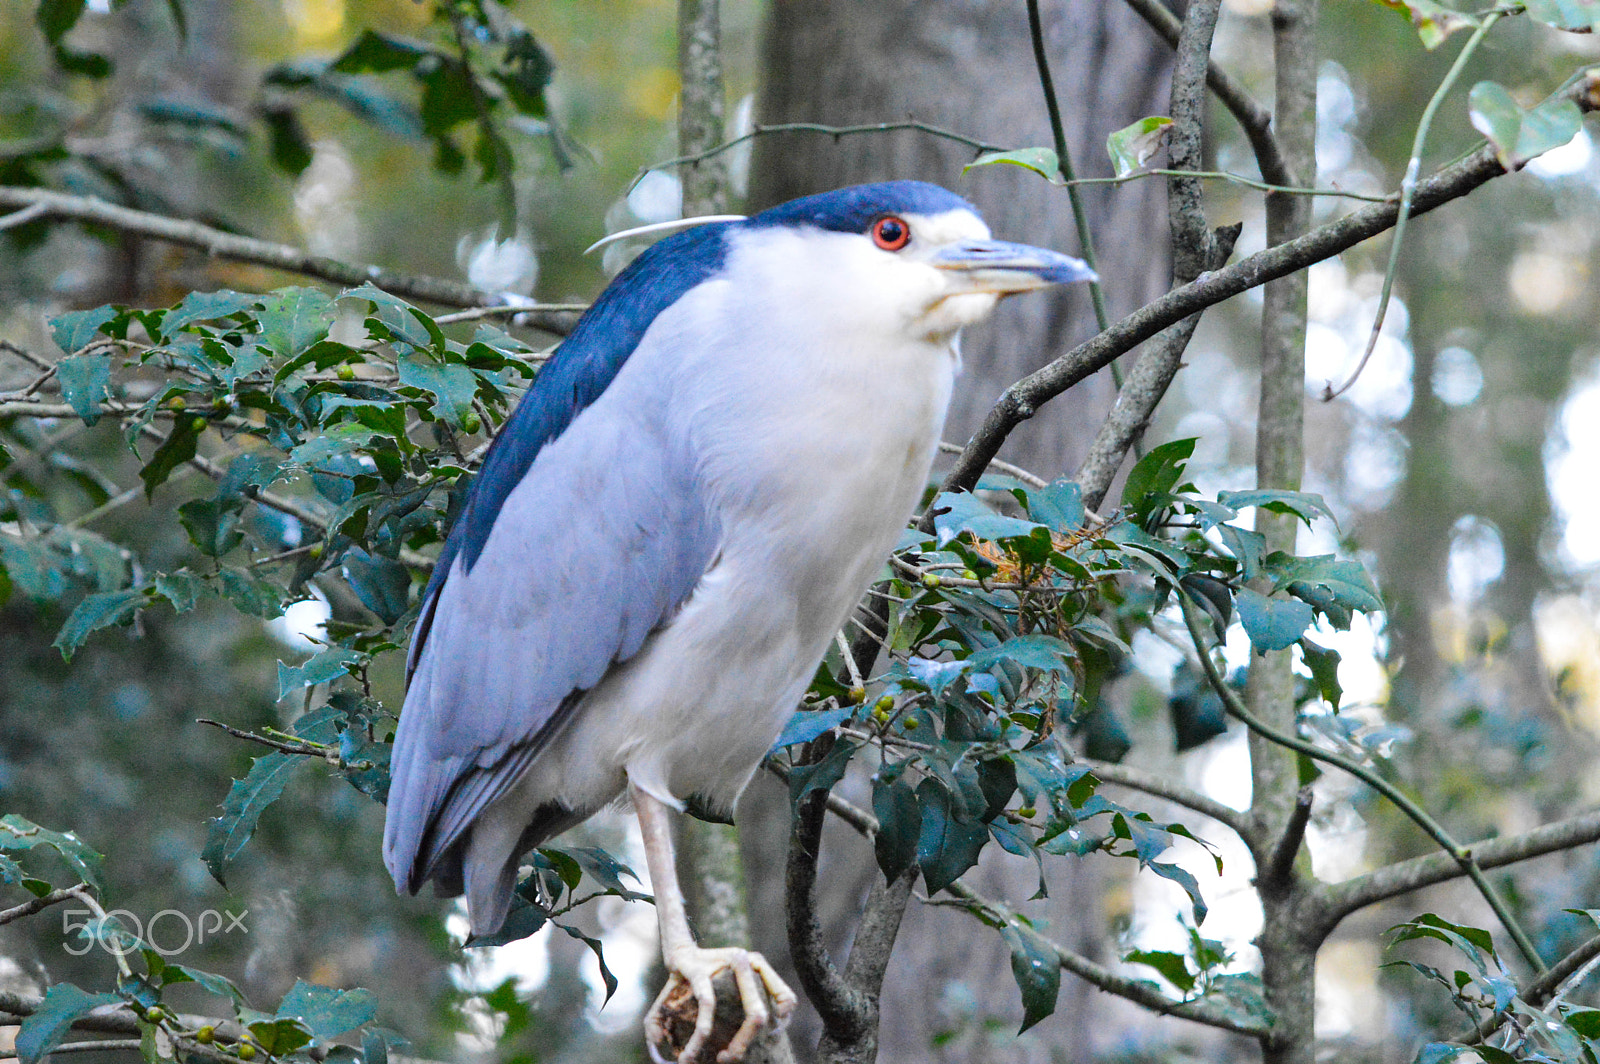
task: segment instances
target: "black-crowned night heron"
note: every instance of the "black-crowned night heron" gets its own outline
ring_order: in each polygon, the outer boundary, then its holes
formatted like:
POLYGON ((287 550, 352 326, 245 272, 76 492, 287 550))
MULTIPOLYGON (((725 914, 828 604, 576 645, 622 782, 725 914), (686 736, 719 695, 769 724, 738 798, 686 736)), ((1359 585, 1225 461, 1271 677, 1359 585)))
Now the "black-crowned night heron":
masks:
MULTIPOLYGON (((1048 250, 996 241, 970 203, 929 183, 894 182, 853 187, 789 202, 744 220, 711 222, 659 241, 612 281, 543 370, 492 446, 428 584, 410 652, 410 683, 394 744, 384 857, 399 890, 413 892, 432 879, 444 895, 466 894, 474 934, 494 932, 506 918, 522 855, 628 792, 640 822, 670 984, 689 983, 700 1006, 696 1030, 681 1059, 694 1059, 712 1028, 712 976, 733 969, 747 1019, 721 1057, 736 1061, 769 1017, 763 983, 781 1020, 796 1000, 758 953, 695 945, 675 875, 669 814, 693 797, 715 809, 730 809, 801 699, 827 647, 880 568, 926 487, 959 360, 956 336, 1008 294, 1090 277, 1083 263, 1048 250)), ((662 1040, 662 994, 645 1022, 652 1047, 662 1040)))

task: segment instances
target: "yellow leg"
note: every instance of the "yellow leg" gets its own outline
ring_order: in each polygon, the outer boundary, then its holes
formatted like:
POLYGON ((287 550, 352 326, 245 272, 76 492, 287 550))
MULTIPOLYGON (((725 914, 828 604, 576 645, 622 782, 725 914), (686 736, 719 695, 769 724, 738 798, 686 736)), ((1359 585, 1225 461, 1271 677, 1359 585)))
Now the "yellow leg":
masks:
POLYGON ((670 807, 630 783, 629 790, 640 825, 658 916, 663 959, 669 974, 668 982, 645 1017, 645 1035, 653 1059, 664 1062, 659 1049, 668 1036, 663 1010, 670 993, 687 983, 698 1006, 694 1033, 677 1058, 678 1064, 690 1064, 697 1059, 712 1031, 715 1008, 714 978, 724 970, 733 972, 745 1018, 729 1044, 717 1055, 718 1064, 735 1064, 742 1059, 757 1034, 771 1022, 782 1025, 792 1013, 798 1000, 760 953, 738 948, 700 948, 695 942, 687 920, 684 898, 676 874, 670 807))

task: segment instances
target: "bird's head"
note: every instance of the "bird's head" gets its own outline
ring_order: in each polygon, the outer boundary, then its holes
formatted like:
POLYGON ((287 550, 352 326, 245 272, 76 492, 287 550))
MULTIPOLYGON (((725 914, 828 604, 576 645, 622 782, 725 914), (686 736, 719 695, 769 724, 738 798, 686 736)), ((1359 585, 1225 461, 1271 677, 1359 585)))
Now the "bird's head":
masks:
POLYGON ((924 182, 900 181, 856 186, 790 201, 740 223, 731 244, 747 268, 767 273, 770 291, 784 291, 864 328, 880 327, 926 340, 944 341, 965 325, 981 320, 1006 295, 1095 277, 1084 262, 1050 250, 995 240, 972 204, 944 189, 924 182))

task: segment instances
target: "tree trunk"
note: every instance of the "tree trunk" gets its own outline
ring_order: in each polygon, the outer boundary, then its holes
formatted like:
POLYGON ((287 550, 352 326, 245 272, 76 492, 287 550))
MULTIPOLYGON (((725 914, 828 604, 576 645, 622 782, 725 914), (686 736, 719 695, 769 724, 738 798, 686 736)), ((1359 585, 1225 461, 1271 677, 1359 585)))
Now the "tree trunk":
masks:
MULTIPOLYGON (((837 126, 914 119, 1000 147, 1044 146, 1052 142, 1022 6, 972 2, 860 4, 834 0, 774 0, 768 24, 759 123, 814 122, 837 126)), ((771 134, 757 140, 750 209, 856 182, 910 178, 944 184, 975 202, 997 236, 1072 251, 1079 247, 1066 193, 1030 172, 1004 165, 960 172, 976 153, 963 145, 914 130, 834 137, 810 133, 771 134)), ((1021 1011, 1007 952, 991 930, 957 915, 911 904, 884 991, 880 1061, 981 1061, 993 1052, 985 1019, 1014 1024, 1021 1011), (958 1033, 938 1048, 929 1041, 941 1029, 958 1033)), ((1075 163, 1082 176, 1104 176, 1106 135, 1143 116, 1165 112, 1171 51, 1121 5, 1071 0, 1044 4, 1045 36, 1075 163)), ((1003 388, 1096 331, 1088 294, 1080 287, 1005 303, 991 322, 963 336, 964 367, 944 438, 964 443, 1003 388)), ((1164 192, 1158 182, 1084 189, 1112 317, 1126 313, 1164 290, 1169 277, 1164 192)), ((1048 407, 1009 442, 1002 456, 1050 478, 1075 471, 1114 395, 1104 374, 1048 407)), ((1090 860, 1053 869, 1052 899, 1024 907, 1048 921, 1054 938, 1089 954, 1105 953, 1104 866, 1090 860)), ((821 919, 837 956, 847 944, 860 903, 877 872, 870 848, 831 831, 823 837, 821 919)), ((1107 999, 1071 978, 1065 980, 1056 1014, 1023 1043, 1005 1047, 1005 1060, 1082 1059, 1096 1032, 1115 1028, 1095 1006, 1107 999)), ((756 785, 740 811, 751 869, 781 868, 783 831, 774 826, 788 817, 781 788, 756 785)), ((760 870, 752 875, 752 927, 756 948, 784 956, 780 921, 781 883, 760 870)), ((1038 887, 1032 864, 995 852, 971 876, 984 890, 1021 902, 1038 887)), ((796 1047, 810 1046, 816 1035, 801 1023, 795 1029, 796 1047)))

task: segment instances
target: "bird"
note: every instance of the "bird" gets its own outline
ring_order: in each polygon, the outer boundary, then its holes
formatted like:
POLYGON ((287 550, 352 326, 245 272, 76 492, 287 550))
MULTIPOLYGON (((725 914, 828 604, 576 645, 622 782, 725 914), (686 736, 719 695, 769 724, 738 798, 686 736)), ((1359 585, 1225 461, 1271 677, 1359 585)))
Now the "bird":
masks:
POLYGON ((399 892, 415 894, 429 880, 444 897, 465 894, 473 935, 492 934, 506 919, 523 855, 626 795, 639 819, 669 980, 644 1020, 652 1053, 665 1041, 664 1001, 687 982, 699 1012, 679 1061, 697 1060, 712 1031, 713 976, 732 969, 745 1019, 718 1059, 737 1062, 763 1027, 784 1021, 798 1000, 758 952, 696 945, 673 864, 672 817, 690 802, 729 811, 802 698, 824 654, 891 552, 926 489, 960 360, 958 334, 1011 294, 1094 277, 1083 261, 1054 251, 996 240, 971 203, 934 183, 895 181, 854 186, 792 200, 746 218, 699 224, 650 245, 604 289, 538 374, 488 450, 424 590, 408 656, 408 685, 392 747, 383 857, 399 892))

